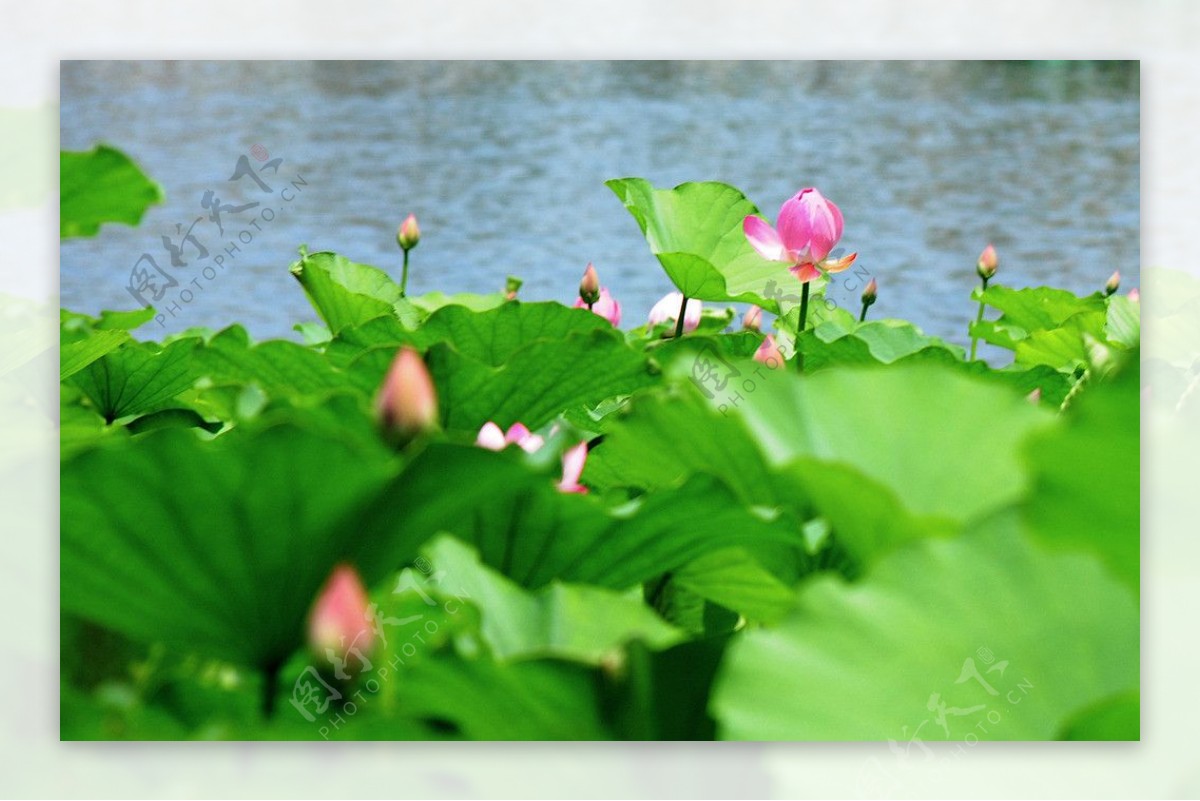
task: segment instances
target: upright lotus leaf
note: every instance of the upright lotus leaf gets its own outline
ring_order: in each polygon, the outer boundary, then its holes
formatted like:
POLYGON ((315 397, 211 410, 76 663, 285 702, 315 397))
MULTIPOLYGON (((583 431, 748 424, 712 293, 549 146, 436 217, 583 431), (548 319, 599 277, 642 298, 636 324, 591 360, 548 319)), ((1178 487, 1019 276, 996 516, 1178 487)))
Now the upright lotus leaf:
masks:
POLYGON ((744 236, 742 225, 745 217, 758 214, 758 208, 734 187, 718 182, 700 182, 684 183, 672 189, 657 189, 642 178, 622 178, 605 182, 636 220, 652 251, 675 286, 688 297, 709 301, 730 301, 751 303, 778 313, 780 296, 800 296, 802 285, 792 274, 778 264, 764 259, 755 252, 744 236))
POLYGON ((678 485, 697 472, 719 476, 748 505, 774 505, 777 501, 772 475, 755 442, 739 419, 721 413, 711 407, 690 383, 635 394, 626 408, 607 429, 604 441, 589 454, 584 476, 588 483, 602 488, 625 487, 651 491, 678 485))
POLYGON ((925 534, 952 535, 970 520, 1021 499, 1030 487, 1020 448, 1026 436, 1054 424, 1054 417, 1006 388, 963 375, 957 368, 907 364, 883 369, 838 369, 805 376, 774 370, 737 407, 770 462, 793 478, 855 556, 867 560, 898 541, 925 534))
POLYGON ((641 639, 657 648, 673 644, 681 638, 681 633, 665 622, 638 598, 620 594, 610 589, 554 582, 533 592, 528 591, 481 563, 470 547, 454 537, 439 537, 423 549, 443 576, 439 589, 456 596, 464 596, 478 608, 482 623, 482 635, 499 660, 522 659, 549 656, 595 664, 630 640, 641 639))
POLYGON ((430 316, 418 333, 418 342, 425 347, 441 342, 448 343, 460 354, 494 367, 503 366, 519 350, 537 341, 559 341, 574 333, 598 331, 611 331, 611 327, 600 317, 585 310, 569 308, 553 302, 529 303, 511 302, 494 309, 477 312, 461 306, 446 306, 430 316))
POLYGON ((893 551, 856 584, 825 576, 803 585, 796 610, 779 627, 750 630, 732 644, 716 683, 711 706, 724 739, 781 740, 962 741, 969 736, 993 740, 1041 740, 1057 737, 1076 714, 1116 693, 1137 689, 1139 681, 1139 623, 1136 599, 1090 555, 1049 553, 1035 547, 1021 531, 1011 512, 962 537, 951 540, 922 540, 893 551))
POLYGON ((171 429, 94 448, 63 464, 61 476, 61 602, 64 610, 139 640, 165 643, 183 650, 260 668, 276 667, 303 642, 305 616, 318 590, 338 561, 354 560, 367 582, 379 581, 393 569, 386 532, 374 532, 370 546, 378 561, 355 560, 366 536, 361 527, 345 523, 395 474, 394 458, 380 447, 371 450, 288 423, 260 430, 234 430, 208 443, 189 430, 171 429))
POLYGON ((165 195, 160 185, 153 181, 124 153, 107 145, 98 145, 91 150, 80 152, 60 151, 60 238, 95 236, 103 223, 117 222, 133 226, 139 224, 147 208, 164 200, 165 195))
POLYGON ((302 249, 300 259, 291 265, 290 272, 300 283, 315 309, 334 335, 347 326, 359 325, 381 315, 395 315, 409 326, 415 326, 421 316, 410 303, 401 296, 400 287, 383 271, 372 266, 356 263, 340 255, 330 252, 308 253, 302 249))
MULTIPOLYGON (((474 545, 484 563, 525 587, 536 589, 552 582, 586 583, 622 590, 679 567, 710 551, 724 547, 801 546, 803 536, 796 525, 744 509, 723 483, 701 475, 678 488, 655 493, 633 507, 610 512, 591 497, 558 492, 554 476, 530 472, 512 452, 496 453, 472 446, 437 444, 428 446, 353 524, 370 539, 390 543, 393 536, 402 536, 407 544, 405 558, 414 558, 420 545, 438 532, 448 532, 474 545)), ((363 558, 379 558, 366 551, 363 558)))
POLYGON ((939 338, 926 335, 918 328, 907 321, 891 319, 875 320, 861 323, 851 320, 829 319, 804 332, 798 343, 799 350, 805 354, 805 371, 812 372, 828 366, 866 364, 890 364, 913 357, 921 360, 949 364, 962 361, 964 354, 960 347, 948 344, 939 338))
POLYGON ((1105 337, 1108 342, 1128 348, 1137 347, 1140 343, 1140 302, 1135 301, 1126 296, 1114 296, 1109 298, 1105 328, 1105 337))
MULTIPOLYGON (((151 343, 129 342, 74 372, 68 380, 79 387, 109 423, 124 417, 158 411, 179 403, 174 398, 193 385, 199 376, 192 354, 202 341, 194 338, 173 341, 164 347, 151 343)), ((74 356, 81 361, 81 353, 74 356)))
POLYGON ((1043 543, 1098 553, 1115 574, 1136 591, 1139 585, 1140 551, 1140 426, 1138 372, 1136 360, 1109 383, 1090 384, 1064 414, 1064 425, 1033 438, 1025 450, 1034 490, 1026 503, 1025 512, 1031 530, 1043 543))

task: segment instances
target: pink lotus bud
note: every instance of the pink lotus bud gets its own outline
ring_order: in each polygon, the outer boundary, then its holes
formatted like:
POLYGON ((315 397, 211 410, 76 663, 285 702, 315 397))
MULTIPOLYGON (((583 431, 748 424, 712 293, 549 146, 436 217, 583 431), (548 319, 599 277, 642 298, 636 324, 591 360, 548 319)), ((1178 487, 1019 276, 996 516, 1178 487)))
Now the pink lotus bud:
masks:
MULTIPOLYGON (((648 322, 651 327, 667 322, 676 323, 683 298, 682 292, 675 291, 667 294, 652 307, 648 316, 648 322)), ((694 331, 699 325, 702 315, 702 302, 695 299, 689 299, 684 317, 684 332, 694 331)))
POLYGON ((742 322, 744 330, 757 332, 761 330, 762 314, 762 309, 757 306, 752 306, 745 314, 742 322))
POLYGON ((308 643, 314 654, 321 656, 334 656, 343 659, 347 652, 355 648, 364 656, 373 646, 374 633, 369 618, 369 603, 367 594, 357 571, 350 565, 343 563, 336 566, 317 596, 308 618, 308 643))
POLYGON ((977 262, 977 274, 985 281, 991 279, 996 273, 998 266, 998 257, 993 245, 989 244, 982 252, 977 262))
POLYGON ((600 285, 598 275, 592 263, 589 263, 586 268, 580 284, 579 291, 580 299, 586 304, 593 304, 599 299, 600 293, 600 285))
POLYGON ((419 243, 420 237, 420 230, 416 219, 413 214, 409 214, 399 228, 397 236, 397 241, 402 250, 407 251, 413 248, 419 243))
POLYGON ((786 263, 801 282, 809 282, 821 276, 819 265, 832 272, 847 268, 853 261, 856 254, 824 264, 828 256, 842 236, 843 228, 842 214, 836 205, 824 198, 818 190, 810 187, 802 190, 782 204, 774 227, 758 216, 746 216, 743 221, 743 232, 751 246, 765 259, 786 263))
MULTIPOLYGON (((599 296, 592 306, 592 311, 607 320, 615 327, 619 325, 621 317, 621 310, 620 305, 611 295, 606 288, 600 287, 599 296)), ((574 308, 586 308, 587 305, 581 297, 574 304, 574 308)))
POLYGON ((771 369, 781 368, 784 364, 784 357, 777 345, 773 335, 768 334, 758 348, 753 357, 754 360, 764 364, 771 369))
POLYGON ((863 291, 861 299, 864 306, 868 307, 874 304, 877 298, 878 288, 876 279, 872 278, 863 291))
POLYGON ((583 441, 565 451, 562 457, 562 478, 557 486, 560 491, 568 493, 576 493, 585 494, 589 490, 578 482, 585 466, 588 451, 587 442, 583 441))
POLYGON ((1115 294, 1119 287, 1120 281, 1120 275, 1119 271, 1114 271, 1105 284, 1105 295, 1108 296, 1115 294))
POLYGON ((1137 287, 1133 288, 1127 293, 1127 297, 1133 302, 1140 303, 1140 293, 1137 287))
POLYGON ((393 360, 376 400, 376 409, 379 420, 384 430, 401 445, 405 445, 419 435, 436 428, 438 419, 438 405, 436 392, 433 381, 423 360, 418 352, 407 346, 402 346, 393 360))
POLYGON ((506 300, 515 300, 519 290, 523 284, 522 280, 514 276, 507 276, 504 292, 504 296, 506 300))
POLYGON ((1025 397, 1029 402, 1035 405, 1039 405, 1042 393, 1040 388, 1035 388, 1025 397))

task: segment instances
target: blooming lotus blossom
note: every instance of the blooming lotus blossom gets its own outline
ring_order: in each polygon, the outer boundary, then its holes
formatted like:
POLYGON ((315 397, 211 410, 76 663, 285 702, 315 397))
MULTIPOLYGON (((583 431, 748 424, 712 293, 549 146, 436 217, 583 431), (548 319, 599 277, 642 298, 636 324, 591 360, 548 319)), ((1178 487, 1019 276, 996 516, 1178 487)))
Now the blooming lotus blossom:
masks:
MULTIPOLYGON (((619 325, 621 317, 620 303, 614 299, 606 288, 601 287, 599 291, 599 298, 593 303, 591 311, 607 320, 615 327, 619 325)), ((587 304, 580 297, 574 304, 574 308, 587 308, 587 304)))
POLYGON ((516 444, 528 453, 532 453, 540 449, 545 442, 541 436, 534 434, 524 425, 518 422, 511 425, 507 432, 503 432, 495 422, 488 421, 480 430, 477 436, 476 444, 489 450, 498 451, 502 450, 510 444, 516 444))
POLYGON ((837 206, 823 197, 817 189, 809 187, 802 190, 781 205, 775 228, 761 218, 753 215, 744 218, 743 229, 747 240, 760 255, 769 260, 788 264, 791 272, 804 284, 821 277, 821 270, 834 273, 847 269, 856 258, 856 253, 833 261, 827 258, 843 233, 843 217, 837 206))
POLYGON ((562 459, 562 478, 557 487, 561 492, 587 494, 587 488, 578 483, 585 466, 588 449, 586 441, 582 441, 564 452, 562 459))
POLYGON ((753 355, 753 359, 768 366, 771 370, 782 366, 785 360, 783 355, 777 344, 773 335, 768 334, 753 355))
POLYGON ((344 655, 353 648, 364 654, 369 651, 373 643, 374 631, 369 619, 369 604, 367 594, 357 571, 349 564, 338 564, 318 594, 310 613, 308 623, 308 643, 315 653, 337 659, 333 664, 344 663, 344 655))
POLYGON ((384 430, 402 444, 406 444, 420 434, 436 427, 438 416, 438 404, 436 392, 431 376, 420 354, 412 348, 405 346, 400 348, 391 365, 376 400, 376 413, 384 430))
MULTIPOLYGON (((654 305, 648 314, 648 322, 651 327, 668 322, 674 323, 678 321, 679 310, 683 300, 682 292, 675 291, 667 294, 654 305)), ((684 316, 684 332, 694 331, 699 325, 702 315, 702 301, 690 298, 684 316)))

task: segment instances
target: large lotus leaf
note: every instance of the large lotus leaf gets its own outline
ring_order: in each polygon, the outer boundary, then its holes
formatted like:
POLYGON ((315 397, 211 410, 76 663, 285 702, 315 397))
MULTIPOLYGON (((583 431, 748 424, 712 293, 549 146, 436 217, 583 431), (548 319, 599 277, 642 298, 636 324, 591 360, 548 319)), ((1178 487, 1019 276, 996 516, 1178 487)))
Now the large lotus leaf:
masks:
POLYGON ((737 188, 718 182, 700 182, 684 183, 672 189, 657 189, 642 178, 623 178, 605 182, 636 220, 654 254, 675 286, 688 297, 702 300, 748 302, 778 313, 780 297, 800 296, 802 287, 799 281, 779 263, 767 261, 756 253, 745 238, 742 225, 745 217, 758 214, 758 209, 737 188))
POLYGON ((1064 425, 1034 438, 1027 446, 1026 453, 1034 490, 1026 505, 1029 527, 1043 542, 1074 549, 1084 549, 1099 553, 1112 571, 1136 591, 1139 583, 1140 553, 1140 425, 1138 375, 1136 361, 1109 383, 1089 384, 1064 415, 1064 425))
POLYGON ((63 609, 140 640, 155 641, 247 665, 269 667, 278 664, 302 642, 304 619, 315 594, 338 560, 355 560, 368 582, 380 580, 393 568, 386 531, 371 531, 371 549, 379 560, 354 559, 368 535, 361 527, 342 523, 379 491, 395 471, 392 457, 382 449, 370 450, 288 423, 258 431, 238 430, 207 443, 190 431, 171 429, 94 448, 63 464, 61 479, 61 600, 63 609))
POLYGON ((915 365, 873 369, 826 370, 808 377, 775 369, 736 408, 753 432, 769 461, 789 473, 822 514, 838 520, 835 530, 860 558, 867 558, 890 543, 924 533, 952 534, 969 520, 1020 499, 1030 487, 1020 451, 1023 438, 1054 423, 1054 418, 1006 388, 965 376, 956 368, 915 365), (889 510, 904 510, 906 515, 887 525, 889 510))
POLYGON ((805 354, 805 371, 811 372, 825 366, 870 363, 890 364, 905 358, 920 354, 932 360, 947 363, 961 361, 963 357, 962 349, 925 334, 917 327, 903 320, 886 319, 860 323, 854 322, 847 324, 841 320, 828 320, 805 332, 799 339, 799 350, 805 354))
MULTIPOLYGON (((76 370, 69 380, 81 389, 108 422, 132 415, 145 414, 169 407, 176 403, 175 397, 191 387, 199 376, 192 355, 201 341, 197 338, 175 340, 164 347, 151 343, 129 342, 76 370)), ((87 354, 77 352, 72 354, 73 364, 78 364, 87 354)), ((88 340, 84 340, 74 346, 82 347, 88 340)))
POLYGON ((1105 339, 1110 343, 1129 348, 1137 347, 1140 343, 1140 303, 1125 296, 1114 296, 1109 298, 1105 328, 1105 339))
POLYGON ((604 488, 629 487, 651 491, 680 484, 694 473, 707 473, 719 476, 745 503, 770 505, 776 502, 772 476, 762 455, 740 420, 714 410, 695 389, 688 385, 674 386, 635 395, 606 431, 605 440, 589 454, 584 476, 589 484, 604 488))
POLYGON ((1105 311, 1105 298, 1098 294, 1080 297, 1068 291, 1051 287, 1035 287, 1014 289, 998 284, 987 289, 981 296, 985 304, 1001 311, 1001 323, 1019 329, 1026 334, 1058 327, 1079 313, 1105 311))
POLYGON ((655 493, 633 507, 610 511, 590 497, 558 492, 552 476, 531 472, 510 452, 498 454, 471 446, 439 444, 428 446, 354 524, 386 541, 396 531, 409 543, 405 558, 413 558, 421 544, 438 532, 449 532, 474 545, 482 561, 523 586, 535 589, 554 581, 585 583, 622 590, 686 564, 708 552, 725 547, 802 546, 802 534, 785 519, 773 520, 745 509, 721 482, 700 475, 677 489, 655 493))
POLYGON ((146 176, 138 166, 124 153, 106 145, 98 145, 91 150, 82 152, 60 151, 60 238, 95 236, 103 223, 117 222, 132 226, 138 224, 149 206, 163 201, 165 196, 161 187, 146 176))
POLYGON ((407 325, 415 325, 420 315, 401 295, 400 288, 385 272, 372 266, 356 263, 340 255, 330 252, 308 253, 302 250, 301 258, 290 266, 291 274, 299 281, 313 306, 332 333, 336 334, 347 326, 359 325, 381 315, 395 315, 407 325))
POLYGON ((333 368, 325 357, 314 349, 285 340, 270 340, 253 345, 244 329, 239 326, 233 326, 220 332, 196 349, 193 355, 196 371, 216 385, 256 385, 270 396, 309 396, 353 387, 348 378, 333 368))
POLYGON ((550 656, 595 664, 629 640, 640 639, 660 649, 680 640, 681 633, 665 622, 638 598, 603 588, 554 582, 531 593, 482 563, 470 547, 456 537, 439 537, 423 550, 444 576, 439 585, 446 592, 467 597, 479 610, 483 637, 498 660, 519 659, 550 656))
POLYGON ((598 315, 552 302, 530 303, 511 302, 494 309, 478 312, 459 306, 448 306, 431 315, 417 334, 417 342, 427 347, 440 342, 448 343, 460 354, 493 367, 503 366, 521 349, 540 340, 561 340, 574 333, 585 333, 598 330, 611 330, 609 323, 598 315))
POLYGON ((125 330, 102 330, 68 343, 63 343, 60 347, 60 381, 64 381, 71 376, 130 341, 131 337, 125 330))
POLYGON ((1077 713, 1114 694, 1139 687, 1138 609, 1134 596, 1089 555, 1048 553, 1033 546, 1020 531, 1014 514, 1006 514, 965 536, 951 540, 921 540, 893 552, 856 584, 828 576, 803 585, 797 610, 779 627, 751 630, 732 645, 717 682, 711 707, 725 739, 780 740, 922 740, 1037 740, 1054 738, 1077 713))

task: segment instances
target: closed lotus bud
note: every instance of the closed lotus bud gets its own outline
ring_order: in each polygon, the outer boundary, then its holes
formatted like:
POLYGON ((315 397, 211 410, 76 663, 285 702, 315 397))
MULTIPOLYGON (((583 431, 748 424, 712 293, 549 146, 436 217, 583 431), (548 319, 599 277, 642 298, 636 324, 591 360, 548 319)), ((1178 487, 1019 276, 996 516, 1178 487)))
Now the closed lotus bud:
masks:
POLYGON ((369 617, 369 603, 367 594, 357 571, 349 564, 339 564, 335 568, 318 594, 308 619, 308 643, 314 654, 322 657, 331 656, 344 660, 347 652, 354 649, 365 656, 373 644, 374 634, 369 617))
POLYGON ((1120 283, 1120 275, 1119 271, 1114 271, 1105 284, 1105 295, 1108 296, 1115 294, 1119 287, 1120 283))
POLYGON ((405 345, 397 353, 389 369, 376 401, 376 409, 379 421, 384 431, 400 445, 405 445, 421 434, 437 427, 438 405, 436 391, 427 367, 418 352, 405 345))
POLYGON ((504 295, 506 300, 512 300, 516 299, 519 290, 524 282, 521 279, 514 276, 508 276, 505 283, 504 295))
POLYGON ((1127 295, 1130 300, 1134 302, 1140 303, 1140 294, 1139 289, 1135 287, 1128 292, 1127 295))
POLYGON ((993 245, 989 244, 982 252, 977 263, 977 273, 985 282, 995 275, 998 267, 998 258, 993 245))
POLYGON ((775 369, 783 366, 784 362, 784 357, 776 343, 773 335, 768 334, 753 355, 754 360, 766 365, 769 369, 775 369))
POLYGON ((757 306, 752 306, 746 313, 743 319, 743 329, 756 332, 761 331, 762 313, 762 309, 757 306))
POLYGON ((402 250, 407 251, 412 249, 419 243, 420 237, 420 230, 415 215, 409 214, 399 228, 397 236, 397 241, 402 250))
POLYGON ((579 294, 582 301, 586 304, 593 304, 599 299, 600 293, 600 284, 597 272, 594 267, 590 262, 586 268, 579 287, 579 294))
POLYGON ((876 279, 872 278, 866 286, 862 294, 861 299, 864 306, 869 306, 875 303, 877 298, 878 288, 876 279))

